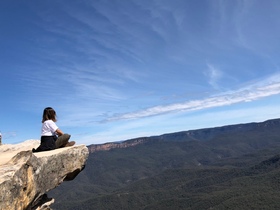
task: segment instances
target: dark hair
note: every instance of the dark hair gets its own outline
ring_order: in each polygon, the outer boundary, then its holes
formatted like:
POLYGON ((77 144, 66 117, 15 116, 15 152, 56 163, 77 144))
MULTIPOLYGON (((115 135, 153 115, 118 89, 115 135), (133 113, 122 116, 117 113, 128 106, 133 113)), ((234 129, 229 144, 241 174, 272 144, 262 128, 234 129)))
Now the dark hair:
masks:
POLYGON ((56 114, 55 110, 51 107, 48 107, 44 109, 42 119, 42 123, 43 123, 47 120, 53 120, 54 122, 58 121, 56 119, 56 114))

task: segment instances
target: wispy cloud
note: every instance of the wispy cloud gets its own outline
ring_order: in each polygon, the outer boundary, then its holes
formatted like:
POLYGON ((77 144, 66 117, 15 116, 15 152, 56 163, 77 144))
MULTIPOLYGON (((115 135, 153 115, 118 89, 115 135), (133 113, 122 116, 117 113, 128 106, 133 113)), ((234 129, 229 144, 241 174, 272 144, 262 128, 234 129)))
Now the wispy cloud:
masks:
POLYGON ((218 83, 220 79, 221 79, 223 75, 221 71, 216 67, 215 67, 211 64, 207 64, 208 68, 205 72, 205 74, 208 78, 208 81, 211 86, 215 89, 219 89, 219 87, 218 83))
POLYGON ((273 95, 280 94, 280 84, 279 75, 276 75, 267 79, 266 81, 263 81, 258 84, 251 85, 234 91, 218 94, 220 95, 210 97, 205 99, 188 101, 182 103, 178 103, 164 106, 156 106, 145 109, 139 111, 121 114, 116 114, 113 116, 106 119, 106 121, 110 121, 131 119, 135 119, 147 117, 164 114, 172 112, 189 111, 199 110, 216 107, 227 106, 233 104, 252 101, 256 100, 273 95))
POLYGON ((8 139, 13 138, 17 136, 17 133, 14 131, 9 131, 7 132, 3 132, 2 135, 2 139, 8 139))
MULTIPOLYGON (((280 113, 278 106, 270 104, 262 104, 256 107, 244 106, 233 109, 217 109, 211 112, 199 112, 195 115, 190 115, 187 113, 178 112, 150 117, 143 118, 131 121, 129 120, 121 123, 117 122, 111 122, 105 129, 99 128, 100 124, 94 127, 97 127, 95 131, 86 135, 79 137, 79 141, 86 143, 84 144, 101 143, 123 140, 144 136, 151 136, 180 131, 213 127, 235 124, 253 122, 261 122, 268 119, 272 119, 279 115, 280 113)), ((102 126, 106 126, 103 123, 102 126)))

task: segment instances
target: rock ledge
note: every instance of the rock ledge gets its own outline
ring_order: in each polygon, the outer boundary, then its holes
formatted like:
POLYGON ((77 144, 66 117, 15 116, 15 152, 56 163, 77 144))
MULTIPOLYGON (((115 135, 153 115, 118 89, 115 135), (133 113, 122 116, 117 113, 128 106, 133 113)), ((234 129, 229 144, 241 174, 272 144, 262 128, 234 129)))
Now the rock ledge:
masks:
POLYGON ((49 152, 32 153, 31 149, 38 146, 39 141, 25 141, 18 146, 4 145, 0 145, 0 210, 15 209, 19 210, 44 209, 50 209, 49 205, 54 202, 54 199, 47 198, 46 194, 49 190, 53 189, 62 183, 62 182, 74 179, 83 169, 89 153, 88 149, 85 145, 81 145, 48 151, 49 152))

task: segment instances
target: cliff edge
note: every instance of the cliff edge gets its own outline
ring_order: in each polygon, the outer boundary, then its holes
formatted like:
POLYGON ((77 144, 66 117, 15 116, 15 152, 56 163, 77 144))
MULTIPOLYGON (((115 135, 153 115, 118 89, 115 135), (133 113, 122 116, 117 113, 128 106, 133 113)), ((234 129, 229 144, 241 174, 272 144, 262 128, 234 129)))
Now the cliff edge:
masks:
POLYGON ((74 179, 83 169, 89 153, 88 148, 84 145, 80 145, 53 150, 45 152, 36 153, 32 153, 31 149, 37 147, 41 143, 37 140, 29 140, 20 144, 12 145, 0 145, 0 210, 16 209, 17 210, 50 209, 49 205, 54 202, 54 199, 48 198, 46 194, 49 190, 53 189, 62 183, 62 182, 74 179))

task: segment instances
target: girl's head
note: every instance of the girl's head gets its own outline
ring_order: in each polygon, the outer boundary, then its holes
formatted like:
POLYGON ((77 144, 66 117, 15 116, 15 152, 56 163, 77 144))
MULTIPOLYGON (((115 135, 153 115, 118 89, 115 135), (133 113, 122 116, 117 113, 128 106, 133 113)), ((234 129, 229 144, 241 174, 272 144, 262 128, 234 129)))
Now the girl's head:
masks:
POLYGON ((54 109, 50 107, 46 107, 48 108, 45 108, 43 112, 42 123, 43 123, 47 120, 53 120, 54 122, 58 121, 56 119, 56 113, 54 109))

